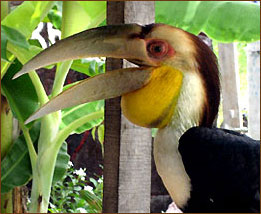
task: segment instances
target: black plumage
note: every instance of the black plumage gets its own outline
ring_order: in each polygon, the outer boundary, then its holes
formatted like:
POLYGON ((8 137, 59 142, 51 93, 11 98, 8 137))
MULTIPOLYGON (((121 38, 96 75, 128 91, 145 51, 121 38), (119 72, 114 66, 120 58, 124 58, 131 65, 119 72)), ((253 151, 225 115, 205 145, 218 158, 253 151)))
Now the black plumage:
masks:
POLYGON ((245 135, 232 131, 223 129, 202 127, 193 127, 183 134, 179 141, 179 148, 186 171, 190 177, 192 186, 191 195, 186 206, 183 210, 185 212, 260 212, 260 141, 253 140, 245 135))

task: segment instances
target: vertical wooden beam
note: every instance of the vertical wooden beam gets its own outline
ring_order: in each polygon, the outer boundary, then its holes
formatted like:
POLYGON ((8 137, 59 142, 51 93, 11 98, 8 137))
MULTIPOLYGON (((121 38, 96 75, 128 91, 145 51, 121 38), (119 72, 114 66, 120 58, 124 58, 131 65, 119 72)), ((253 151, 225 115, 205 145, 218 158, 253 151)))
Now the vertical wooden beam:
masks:
MULTIPOLYGON (((139 127, 138 127, 131 123, 122 115, 122 129, 121 133, 122 137, 121 144, 120 165, 119 178, 119 201, 118 212, 121 213, 127 212, 128 213, 134 212, 135 213, 150 213, 151 185, 151 153, 152 145, 151 130, 139 127)), ((124 23, 130 23, 147 24, 154 23, 155 19, 155 9, 154 2, 146 1, 126 1, 124 9, 124 23)), ((134 65, 125 61, 124 62, 124 67, 133 67, 134 65)))
MULTIPOLYGON (((123 212, 127 213, 132 212, 150 212, 151 162, 151 134, 149 129, 141 128, 132 124, 121 114, 120 105, 120 98, 108 100, 105 103, 105 127, 104 182, 103 212, 123 212)), ((154 23, 154 2, 141 2, 128 1, 124 2, 107 2, 107 24, 133 23, 144 24, 154 23)), ((123 65, 125 67, 129 66, 129 63, 118 60, 108 59, 106 65, 106 69, 111 70, 119 68, 123 65)))
MULTIPOLYGON (((109 99, 105 101, 105 129, 104 152, 104 169, 103 202, 103 213, 118 213, 118 196, 119 174, 119 163, 120 149, 121 117, 120 98, 115 98, 113 99, 109 99)), ((111 2, 107 1, 107 24, 122 24, 124 21, 124 2, 111 2)), ((119 59, 115 59, 107 58, 106 63, 106 72, 109 72, 111 70, 122 68, 123 62, 119 59)))
POLYGON ((248 44, 247 47, 247 68, 248 90, 248 132, 251 137, 257 140, 261 139, 260 138, 260 41, 257 42, 248 44))
POLYGON ((225 44, 219 43, 218 46, 219 58, 219 62, 221 70, 221 88, 223 108, 224 123, 224 127, 232 129, 235 128, 241 128, 241 122, 239 107, 239 98, 238 94, 239 90, 239 79, 238 72, 237 57, 235 48, 233 43, 225 44))

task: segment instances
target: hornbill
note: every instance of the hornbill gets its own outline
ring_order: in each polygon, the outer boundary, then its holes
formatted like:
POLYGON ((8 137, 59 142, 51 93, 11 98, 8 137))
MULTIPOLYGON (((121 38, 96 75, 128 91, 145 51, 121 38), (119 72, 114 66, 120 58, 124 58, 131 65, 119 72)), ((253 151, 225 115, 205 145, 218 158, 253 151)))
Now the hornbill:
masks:
POLYGON ((260 162, 260 143, 244 135, 231 131, 213 128, 212 124, 217 114, 220 100, 220 87, 217 60, 213 52, 196 36, 177 28, 162 24, 152 24, 143 26, 136 24, 124 24, 126 25, 105 26, 87 30, 62 40, 42 52, 24 65, 22 69, 15 77, 41 67, 62 61, 88 57, 103 57, 124 58, 140 67, 121 69, 89 78, 70 88, 51 100, 30 117, 27 122, 34 120, 54 111, 91 101, 121 96, 121 105, 123 114, 132 122, 137 125, 150 128, 159 128, 154 143, 154 156, 157 170, 173 200, 185 212, 259 212, 260 162))

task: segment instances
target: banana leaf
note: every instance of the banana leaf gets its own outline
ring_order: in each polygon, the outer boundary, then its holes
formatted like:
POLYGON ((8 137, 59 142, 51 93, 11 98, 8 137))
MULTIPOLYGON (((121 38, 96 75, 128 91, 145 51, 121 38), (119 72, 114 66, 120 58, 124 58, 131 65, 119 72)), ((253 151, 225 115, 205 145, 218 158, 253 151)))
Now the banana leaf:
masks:
POLYGON ((205 33, 212 39, 222 42, 252 42, 260 40, 260 6, 252 2, 230 1, 155 1, 156 22, 168 24, 178 27, 197 35, 201 32, 205 33))

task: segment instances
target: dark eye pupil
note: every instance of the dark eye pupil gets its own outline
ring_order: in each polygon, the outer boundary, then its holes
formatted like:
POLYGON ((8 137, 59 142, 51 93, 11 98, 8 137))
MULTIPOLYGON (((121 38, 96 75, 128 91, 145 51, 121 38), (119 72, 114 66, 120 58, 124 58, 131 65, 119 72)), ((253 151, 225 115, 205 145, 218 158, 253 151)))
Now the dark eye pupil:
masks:
POLYGON ((154 48, 154 52, 159 53, 162 51, 162 47, 160 46, 155 46, 154 48))
POLYGON ((168 43, 164 41, 157 40, 153 40, 147 43, 147 50, 150 57, 157 58, 161 58, 165 57, 168 53, 168 43))

